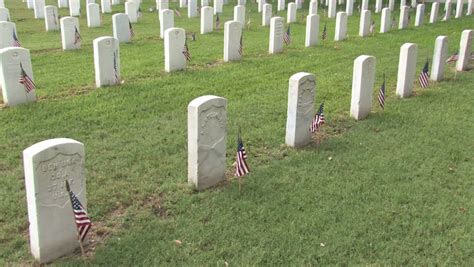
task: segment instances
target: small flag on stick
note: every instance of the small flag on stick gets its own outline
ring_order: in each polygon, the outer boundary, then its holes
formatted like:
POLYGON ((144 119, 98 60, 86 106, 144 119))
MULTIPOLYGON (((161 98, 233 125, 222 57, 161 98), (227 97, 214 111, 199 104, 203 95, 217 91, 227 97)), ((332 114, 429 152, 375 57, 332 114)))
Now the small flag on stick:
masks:
POLYGON ((16 47, 22 47, 20 42, 19 41, 15 32, 15 29, 13 32, 13 46, 16 47))
POLYGON ((419 76, 419 80, 418 78, 421 87, 423 88, 427 88, 429 84, 429 73, 428 75, 429 67, 429 63, 428 59, 427 59, 422 71, 419 76))
POLYGON ((243 32, 241 35, 239 46, 238 52, 240 56, 241 55, 242 57, 243 53, 243 32))
POLYGON ((175 7, 174 12, 177 17, 181 17, 181 14, 175 7))
POLYGON ((20 65, 20 74, 19 83, 24 85, 26 92, 29 93, 37 88, 36 87, 36 86, 32 79, 28 76, 23 68, 21 62, 20 65))
POLYGON ((287 30, 284 35, 283 38, 284 41, 286 45, 289 45, 291 42, 291 37, 290 26, 288 26, 287 30))
POLYGON ((324 113, 324 102, 322 102, 317 113, 315 115, 312 121, 310 129, 311 133, 315 133, 325 122, 324 113))
POLYGON ((449 57, 446 61, 446 63, 450 63, 455 62, 458 60, 458 54, 457 52, 455 53, 449 57))
POLYGON ((186 40, 182 51, 182 52, 185 57, 186 61, 189 61, 187 62, 191 61, 191 55, 188 48, 186 40))
POLYGON ((378 100, 380 106, 384 111, 385 99, 385 83, 386 85, 385 78, 385 74, 384 72, 383 78, 383 82, 381 88, 379 89, 378 100))
POLYGON ((327 37, 327 23, 325 23, 322 34, 322 40, 325 40, 327 37))
POLYGON ((115 84, 119 84, 120 82, 120 78, 118 68, 118 63, 117 61, 118 51, 115 51, 113 55, 114 57, 113 66, 114 76, 114 80, 115 84))
POLYGON ((91 222, 90 218, 88 216, 87 212, 80 202, 76 196, 70 189, 69 184, 66 179, 66 188, 69 194, 74 216, 77 229, 78 237, 79 242, 82 243, 85 239, 92 225, 91 222))
POLYGON ((237 142, 236 166, 235 176, 240 177, 244 176, 250 172, 247 162, 246 163, 247 156, 242 139, 240 133, 240 128, 239 131, 237 142))
POLYGON ((217 13, 216 15, 215 26, 216 24, 216 29, 220 29, 220 20, 219 13, 217 13))
POLYGON ((372 36, 375 32, 375 21, 372 21, 371 26, 370 24, 369 31, 371 35, 372 33, 372 36))
POLYGON ((129 30, 130 38, 133 38, 135 35, 131 22, 129 20, 129 30))
POLYGON ((80 43, 81 41, 81 36, 76 26, 75 28, 74 41, 74 45, 76 45, 80 43))

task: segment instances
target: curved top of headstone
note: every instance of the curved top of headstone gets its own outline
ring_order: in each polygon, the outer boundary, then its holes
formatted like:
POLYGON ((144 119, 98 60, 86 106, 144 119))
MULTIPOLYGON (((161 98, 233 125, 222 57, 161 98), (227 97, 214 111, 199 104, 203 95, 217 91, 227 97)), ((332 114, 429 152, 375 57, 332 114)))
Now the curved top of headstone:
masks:
MULTIPOLYGON (((29 49, 27 49, 23 47, 8 47, 0 49, 0 55, 5 55, 9 53, 25 53, 23 52, 29 53, 29 49)), ((15 56, 15 54, 12 55, 15 56)))
POLYGON ((229 27, 236 27, 240 26, 241 28, 242 24, 243 23, 239 23, 241 22, 234 20, 229 21, 225 22, 224 26, 225 25, 229 25, 229 27))
POLYGON ((358 56, 355 60, 355 62, 362 62, 366 61, 375 60, 375 57, 374 56, 366 55, 362 55, 358 56))
POLYGON ((113 40, 117 42, 118 42, 118 39, 114 37, 110 36, 101 36, 103 37, 99 37, 93 40, 93 43, 96 43, 109 41, 109 42, 113 40))
POLYGON ((273 17, 271 18, 272 22, 274 20, 283 20, 283 17, 281 17, 275 16, 277 17, 273 17))
POLYGON ((227 101, 225 98, 217 96, 211 95, 207 95, 196 98, 189 103, 188 108, 205 108, 211 105, 217 105, 219 106, 226 105, 227 101))
POLYGON ((66 138, 56 138, 54 139, 50 139, 42 141, 31 146, 27 148, 23 151, 23 155, 26 157, 34 157, 37 155, 50 149, 57 149, 62 146, 67 145, 79 146, 84 147, 82 143, 72 139, 66 138))
POLYGON ((412 48, 416 48, 417 45, 414 43, 405 43, 401 46, 402 50, 403 48, 407 49, 412 48))
POLYGON ((315 79, 315 75, 311 73, 303 72, 299 72, 295 74, 290 77, 290 80, 299 80, 303 78, 313 79, 313 80, 315 79))
POLYGON ((67 16, 65 17, 63 17, 59 20, 61 21, 70 22, 68 21, 74 22, 72 21, 76 22, 77 21, 78 23, 79 19, 77 17, 67 16))
POLYGON ((112 14, 112 18, 123 17, 127 17, 128 20, 128 15, 124 13, 118 13, 113 15, 112 14))
POLYGON ((167 28, 169 29, 165 30, 164 34, 167 35, 168 31, 170 35, 171 33, 171 32, 175 31, 175 35, 177 35, 181 33, 181 32, 184 33, 185 33, 185 30, 183 28, 173 27, 171 28, 167 28))

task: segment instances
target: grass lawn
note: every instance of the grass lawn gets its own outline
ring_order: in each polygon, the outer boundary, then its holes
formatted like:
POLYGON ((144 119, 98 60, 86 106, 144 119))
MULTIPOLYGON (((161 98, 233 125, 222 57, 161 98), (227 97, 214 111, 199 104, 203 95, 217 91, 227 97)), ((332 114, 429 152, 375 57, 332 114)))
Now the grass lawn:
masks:
MULTIPOLYGON (((33 13, 21 1, 5 0, 23 46, 30 49, 38 97, 38 103, 0 109, 0 255, 0 265, 34 263, 29 251, 27 208, 21 152, 27 147, 48 138, 67 137, 85 143, 88 209, 94 223, 93 244, 89 249, 87 263, 105 265, 221 265, 318 265, 326 264, 427 265, 474 265, 474 157, 474 123, 473 72, 454 73, 452 64, 446 70, 446 79, 422 91, 417 84, 412 98, 400 99, 395 96, 396 79, 400 46, 407 42, 418 43, 417 76, 427 58, 432 57, 435 38, 440 35, 448 35, 450 55, 458 50, 461 30, 473 28, 474 16, 414 28, 414 11, 409 29, 363 38, 358 38, 359 12, 348 18, 348 41, 333 43, 335 22, 321 15, 320 28, 327 22, 329 38, 317 47, 304 48, 305 23, 302 14, 307 14, 307 0, 303 12, 298 11, 298 23, 291 26, 292 42, 281 55, 267 55, 269 29, 262 27, 256 4, 248 1, 247 18, 251 17, 251 27, 244 31, 244 57, 241 62, 223 63, 223 30, 197 37, 197 42, 187 41, 193 59, 186 70, 169 74, 164 72, 163 42, 159 37, 158 16, 147 11, 155 1, 145 0, 141 6, 145 16, 134 27, 136 36, 132 44, 120 44, 121 70, 125 83, 120 86, 95 89, 94 82, 92 39, 112 34, 111 14, 104 15, 103 28, 87 29, 84 2, 81 23, 82 46, 81 50, 62 52, 59 32, 44 32, 44 20, 34 20, 33 13), (252 173, 244 179, 242 195, 238 194, 238 185, 229 174, 229 182, 198 194, 187 186, 187 105, 193 99, 207 93, 228 98, 228 126, 227 163, 230 175, 234 159, 236 132, 241 127, 252 173), (317 82, 316 108, 324 98, 326 123, 314 143, 302 149, 290 149, 284 145, 289 76, 301 71, 315 73, 317 82), (367 119, 357 122, 349 118, 353 60, 363 54, 376 56, 376 82, 372 112, 367 119), (375 97, 385 71, 387 78, 387 98, 385 112, 378 107, 375 97)), ((183 17, 175 17, 175 25, 186 29, 187 33, 199 31, 199 18, 188 19, 183 8, 183 17)), ((78 254, 55 261, 60 265, 80 265, 84 263, 78 254)), ((232 18, 235 1, 231 0, 221 16, 222 23, 232 18)), ((373 14, 379 31, 380 15, 373 14)), ((121 5, 113 7, 114 12, 124 12, 121 5)), ((65 17, 69 11, 61 8, 60 14, 65 17)), ((398 20, 398 5, 394 16, 398 20)), ((47 5, 57 1, 46 0, 47 5)))

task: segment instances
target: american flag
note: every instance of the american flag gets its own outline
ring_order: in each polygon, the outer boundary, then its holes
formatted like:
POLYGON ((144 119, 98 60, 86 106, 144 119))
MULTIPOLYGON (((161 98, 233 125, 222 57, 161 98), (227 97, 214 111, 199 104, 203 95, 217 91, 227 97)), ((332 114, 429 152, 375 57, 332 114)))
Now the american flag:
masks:
POLYGON ((238 51, 239 55, 241 55, 242 57, 243 53, 243 32, 241 35, 238 51))
POLYGON ((138 18, 142 17, 142 11, 140 6, 137 11, 137 16, 138 18))
POLYGON ((239 133, 237 143, 236 164, 235 176, 240 177, 250 172, 249 169, 247 162, 246 163, 247 156, 242 139, 241 140, 240 131, 239 133))
POLYGON ((20 62, 20 67, 21 71, 20 74, 19 83, 24 85, 26 92, 29 93, 37 88, 36 87, 36 86, 32 79, 28 76, 23 68, 21 63, 20 62))
POLYGON ((322 40, 325 40, 327 37, 327 24, 325 23, 322 34, 322 40))
POLYGON ((76 45, 80 43, 81 41, 81 36, 76 26, 75 28, 74 41, 74 45, 76 45))
POLYGON ((215 26, 216 24, 216 29, 219 29, 220 27, 220 20, 219 13, 216 14, 215 26))
POLYGON ((421 87, 423 88, 427 88, 429 84, 429 73, 428 75, 429 67, 429 63, 428 59, 427 59, 422 71, 419 76, 419 80, 418 78, 421 87))
POLYGON ((385 81, 385 73, 383 77, 383 82, 381 88, 379 89, 378 100, 379 104, 382 109, 384 109, 385 101, 385 86, 386 82, 385 81))
POLYGON ((291 42, 291 37, 290 26, 288 26, 287 30, 284 35, 283 38, 284 41, 286 45, 289 45, 291 42))
POLYGON ((458 60, 458 54, 457 52, 455 53, 449 57, 446 61, 446 63, 450 63, 455 62, 458 60))
POLYGON ((174 12, 177 17, 181 17, 181 14, 175 7, 174 12))
POLYGON ((324 110, 324 102, 322 102, 317 113, 315 115, 312 121, 310 129, 311 133, 315 133, 321 126, 321 125, 325 123, 325 120, 323 112, 324 110))
POLYGON ((21 47, 21 43, 19 41, 15 32, 14 30, 13 32, 13 46, 16 47, 21 47))
POLYGON ((56 26, 57 26, 57 22, 56 15, 55 11, 53 9, 53 21, 56 26))
POLYGON ((191 34, 192 41, 196 41, 196 34, 194 33, 191 34))
POLYGON ((118 72, 118 68, 117 57, 118 52, 117 51, 113 53, 114 59, 113 64, 114 78, 115 84, 119 84, 120 82, 120 77, 118 72))
POLYGON ((133 38, 135 35, 131 22, 129 20, 129 30, 130 38, 133 38))
POLYGON ((82 242, 85 238, 92 225, 91 222, 90 218, 88 216, 86 211, 80 202, 72 191, 69 191, 70 198, 72 205, 76 225, 78 233, 78 239, 82 242))
POLYGON ((187 62, 191 61, 191 55, 188 48, 186 40, 182 51, 182 52, 185 57, 186 61, 189 61, 187 62))

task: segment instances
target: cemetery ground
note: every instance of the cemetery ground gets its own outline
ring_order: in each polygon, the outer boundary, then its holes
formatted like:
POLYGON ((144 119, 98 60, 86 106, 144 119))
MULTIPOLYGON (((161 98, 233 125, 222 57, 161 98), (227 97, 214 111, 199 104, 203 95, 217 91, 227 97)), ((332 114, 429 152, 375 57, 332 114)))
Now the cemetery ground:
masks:
MULTIPOLYGON (((333 43, 335 21, 321 16, 320 33, 324 22, 328 23, 328 39, 316 47, 304 48, 305 23, 299 10, 297 23, 291 25, 292 42, 281 54, 268 56, 268 28, 261 27, 261 17, 254 2, 247 5, 247 18, 251 18, 250 29, 244 31, 244 56, 242 62, 222 63, 223 29, 203 36, 199 34, 199 18, 188 19, 181 8, 182 18, 175 17, 175 25, 196 33, 197 41, 187 40, 192 59, 186 71, 164 73, 163 43, 159 38, 158 14, 147 12, 154 3, 145 0, 142 6, 144 14, 139 23, 134 24, 135 38, 131 44, 120 44, 122 85, 95 89, 92 40, 101 36, 112 35, 111 14, 105 14, 102 28, 87 29, 84 14, 81 19, 82 49, 62 52, 59 32, 44 32, 44 20, 34 20, 32 12, 26 10, 24 2, 6 0, 22 45, 30 50, 39 99, 37 103, 0 109, 0 265, 33 263, 28 244, 28 222, 21 151, 33 144, 49 138, 68 137, 84 143, 86 151, 86 174, 88 210, 94 225, 86 261, 91 264, 114 265, 248 265, 370 264, 423 265, 441 264, 472 265, 474 260, 473 218, 474 198, 473 192, 474 106, 472 94, 474 75, 472 71, 455 73, 453 65, 447 67, 445 80, 422 90, 416 84, 414 96, 402 100, 394 96, 400 46, 407 41, 418 44, 417 75, 421 70, 427 56, 431 58, 436 37, 445 34, 449 39, 449 55, 457 51, 462 30, 473 28, 474 16, 430 24, 413 28, 413 14, 410 28, 364 38, 358 37, 359 17, 357 12, 348 19, 349 40, 333 43), (187 105, 193 99, 208 93, 228 98, 227 152, 228 182, 203 192, 195 192, 187 186, 187 105), (316 74, 316 105, 325 100, 326 123, 312 144, 302 149, 290 149, 284 145, 289 76, 302 71, 316 74), (374 96, 372 112, 367 119, 356 122, 349 118, 353 60, 362 54, 376 56, 376 91, 381 84, 384 71, 387 77, 386 111, 379 109, 374 96), (240 126, 247 151, 251 174, 244 177, 241 195, 232 174, 237 132, 240 126)), ((79 253, 54 262, 66 265, 80 265, 84 262, 79 253)), ((232 0, 221 16, 221 25, 232 18, 232 0)), ((373 14, 379 31, 380 15, 373 14)), ((113 7, 115 13, 124 10, 121 5, 113 7)), ((60 9, 60 15, 65 16, 68 10, 60 9)), ((398 4, 393 15, 398 20, 398 4)))

